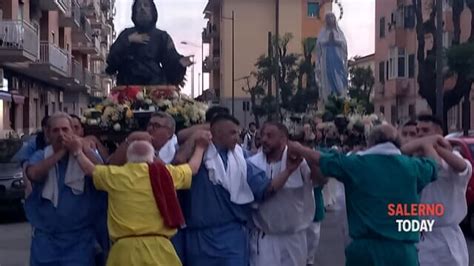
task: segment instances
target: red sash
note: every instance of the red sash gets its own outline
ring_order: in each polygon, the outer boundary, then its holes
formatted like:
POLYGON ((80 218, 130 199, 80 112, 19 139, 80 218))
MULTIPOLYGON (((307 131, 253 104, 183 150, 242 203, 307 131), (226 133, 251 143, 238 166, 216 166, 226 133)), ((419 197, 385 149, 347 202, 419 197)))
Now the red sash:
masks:
POLYGON ((165 225, 170 228, 182 228, 185 223, 184 217, 178 200, 171 175, 165 166, 165 165, 159 162, 155 162, 149 165, 149 172, 150 180, 154 197, 158 208, 164 220, 165 225))

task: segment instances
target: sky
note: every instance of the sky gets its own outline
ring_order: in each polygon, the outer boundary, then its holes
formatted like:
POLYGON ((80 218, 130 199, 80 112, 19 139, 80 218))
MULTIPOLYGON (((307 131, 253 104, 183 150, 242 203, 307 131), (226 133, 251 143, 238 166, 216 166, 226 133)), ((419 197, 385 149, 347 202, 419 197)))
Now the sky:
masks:
MULTIPOLYGON (((184 55, 195 55, 195 62, 201 62, 201 32, 206 23, 202 13, 208 0, 154 0, 157 5, 159 17, 157 27, 163 30, 166 30, 171 36, 178 51, 184 55), (188 45, 180 44, 185 41, 188 45)), ((339 22, 348 42, 348 51, 349 57, 367 55, 374 52, 375 15, 375 0, 339 0, 342 4, 344 12, 342 20, 339 22)), ((116 0, 116 15, 114 19, 115 27, 118 35, 125 28, 133 26, 131 19, 131 7, 134 0, 116 0)), ((198 81, 198 77, 201 72, 201 63, 195 64, 195 80, 194 84, 195 96, 202 85, 198 81)), ((182 91, 190 96, 191 93, 191 75, 192 69, 189 67, 187 75, 187 85, 182 91)), ((204 88, 208 88, 207 73, 206 75, 204 88)), ((207 44, 204 48, 204 58, 207 54, 207 44)), ((339 10, 335 9, 336 16, 339 14, 339 10)))

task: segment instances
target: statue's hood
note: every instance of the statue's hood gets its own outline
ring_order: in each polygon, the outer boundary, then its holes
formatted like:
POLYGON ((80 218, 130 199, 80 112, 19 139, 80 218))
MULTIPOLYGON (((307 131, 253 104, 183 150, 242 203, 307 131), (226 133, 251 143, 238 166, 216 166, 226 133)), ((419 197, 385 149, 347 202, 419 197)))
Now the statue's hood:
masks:
POLYGON ((137 29, 140 31, 145 32, 149 31, 155 28, 157 23, 158 15, 157 9, 155 4, 153 0, 149 0, 150 2, 151 9, 152 19, 147 25, 139 25, 136 20, 138 11, 136 6, 137 0, 135 0, 133 5, 132 8, 132 21, 137 29))

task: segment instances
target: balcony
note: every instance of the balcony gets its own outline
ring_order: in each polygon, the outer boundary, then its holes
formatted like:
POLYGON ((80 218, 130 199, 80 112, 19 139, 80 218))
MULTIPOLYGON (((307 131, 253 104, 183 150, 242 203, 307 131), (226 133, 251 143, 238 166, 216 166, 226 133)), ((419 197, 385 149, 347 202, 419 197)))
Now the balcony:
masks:
POLYGON ((95 37, 91 37, 91 40, 87 40, 86 42, 82 41, 78 41, 73 43, 73 47, 72 48, 73 50, 81 52, 81 53, 94 55, 99 53, 100 51, 100 43, 99 38, 95 37))
POLYGON ((72 32, 73 46, 73 50, 76 45, 76 43, 84 43, 91 42, 92 40, 93 31, 90 23, 83 12, 81 12, 80 24, 80 28, 73 28, 72 32))
POLYGON ((63 16, 59 16, 59 25, 63 27, 68 27, 72 28, 79 29, 81 25, 81 9, 78 0, 71 0, 71 11, 63 16))
POLYGON ((101 84, 102 80, 100 75, 98 74, 93 74, 93 90, 98 91, 102 91, 102 86, 101 84))
POLYGON ((85 81, 84 70, 83 65, 76 61, 73 61, 72 67, 73 73, 73 77, 76 82, 81 85, 85 85, 85 81))
POLYGON ((213 70, 219 69, 220 65, 220 59, 221 58, 217 57, 211 59, 210 57, 206 57, 206 58, 203 63, 203 71, 206 73, 208 73, 212 71, 213 70))
POLYGON ((67 76, 69 67, 68 53, 55 45, 46 41, 40 41, 40 57, 39 64, 44 66, 53 71, 63 76, 67 76))
POLYGON ((210 41, 211 39, 209 34, 208 33, 206 28, 204 28, 202 34, 202 39, 203 43, 210 43, 210 41))
POLYGON ((101 12, 96 16, 92 18, 88 18, 90 19, 92 29, 97 30, 103 29, 107 22, 106 18, 103 12, 101 12))
POLYGON ((83 10, 84 10, 87 17, 87 18, 92 19, 96 19, 100 16, 102 12, 101 12, 99 0, 91 0, 85 1, 83 0, 83 2, 88 2, 83 5, 83 10))
POLYGON ((38 30, 26 22, 18 20, 0 20, 0 62, 33 62, 37 60, 39 56, 39 37, 38 30))
POLYGON ((397 79, 396 82, 396 87, 395 92, 396 96, 408 96, 410 92, 411 84, 410 80, 406 79, 397 79))
POLYGON ((92 88, 94 84, 93 79, 93 74, 89 71, 91 70, 85 69, 84 70, 84 85, 89 88, 92 88))
POLYGON ((214 24, 212 24, 209 22, 208 22, 206 27, 203 29, 202 36, 204 43, 210 43, 211 39, 219 37, 219 31, 218 27, 214 24))
POLYGON ((37 2, 41 3, 40 4, 40 8, 43 10, 50 11, 60 11, 61 13, 66 15, 71 14, 71 0, 42 0, 37 2))
POLYGON ((107 54, 106 47, 106 45, 101 45, 99 53, 95 54, 91 56, 91 60, 96 61, 100 61, 105 62, 107 54))

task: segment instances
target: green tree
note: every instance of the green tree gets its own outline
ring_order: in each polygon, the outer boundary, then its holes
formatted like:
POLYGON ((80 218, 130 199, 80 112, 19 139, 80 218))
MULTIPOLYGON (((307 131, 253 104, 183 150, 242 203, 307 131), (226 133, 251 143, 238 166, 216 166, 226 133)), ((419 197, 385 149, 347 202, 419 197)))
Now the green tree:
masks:
POLYGON ((371 67, 363 68, 365 67, 351 67, 349 70, 350 81, 349 94, 350 98, 355 100, 357 102, 362 106, 363 112, 368 113, 373 113, 374 107, 370 100, 371 95, 375 81, 371 67))
MULTIPOLYGON (((452 20, 454 31, 452 45, 447 52, 448 65, 453 73, 451 73, 456 79, 456 83, 453 89, 449 90, 445 90, 443 101, 444 125, 447 126, 447 112, 459 103, 464 96, 468 99, 472 84, 474 80, 471 71, 474 67, 473 53, 474 37, 474 16, 471 16, 471 29, 469 39, 465 42, 461 44, 461 14, 466 6, 474 15, 474 0, 452 0, 452 20)), ((417 55, 418 67, 418 75, 417 80, 419 87, 419 95, 425 99, 434 113, 436 113, 436 72, 436 50, 444 48, 436 46, 436 6, 433 1, 416 0, 412 0, 415 10, 417 39, 418 43, 417 55), (431 35, 433 39, 433 46, 425 53, 427 46, 425 41, 427 35, 431 35), (423 18, 424 9, 430 11, 428 19, 425 22, 423 18)), ((470 116, 469 108, 466 104, 466 110, 463 111, 463 116, 470 116)))
POLYGON ((306 39, 302 42, 303 48, 303 55, 288 52, 288 46, 293 37, 291 33, 286 33, 279 40, 273 39, 273 49, 279 53, 280 61, 280 75, 278 76, 278 60, 275 52, 273 56, 265 55, 260 56, 255 64, 256 70, 251 73, 246 79, 246 86, 241 89, 250 95, 253 115, 258 122, 260 118, 266 116, 270 119, 280 112, 277 107, 275 95, 272 91, 266 90, 277 75, 279 80, 281 101, 280 107, 285 109, 291 112, 302 113, 306 112, 308 106, 317 102, 318 96, 318 92, 314 76, 314 65, 312 62, 312 56, 316 43, 315 39, 306 39))

